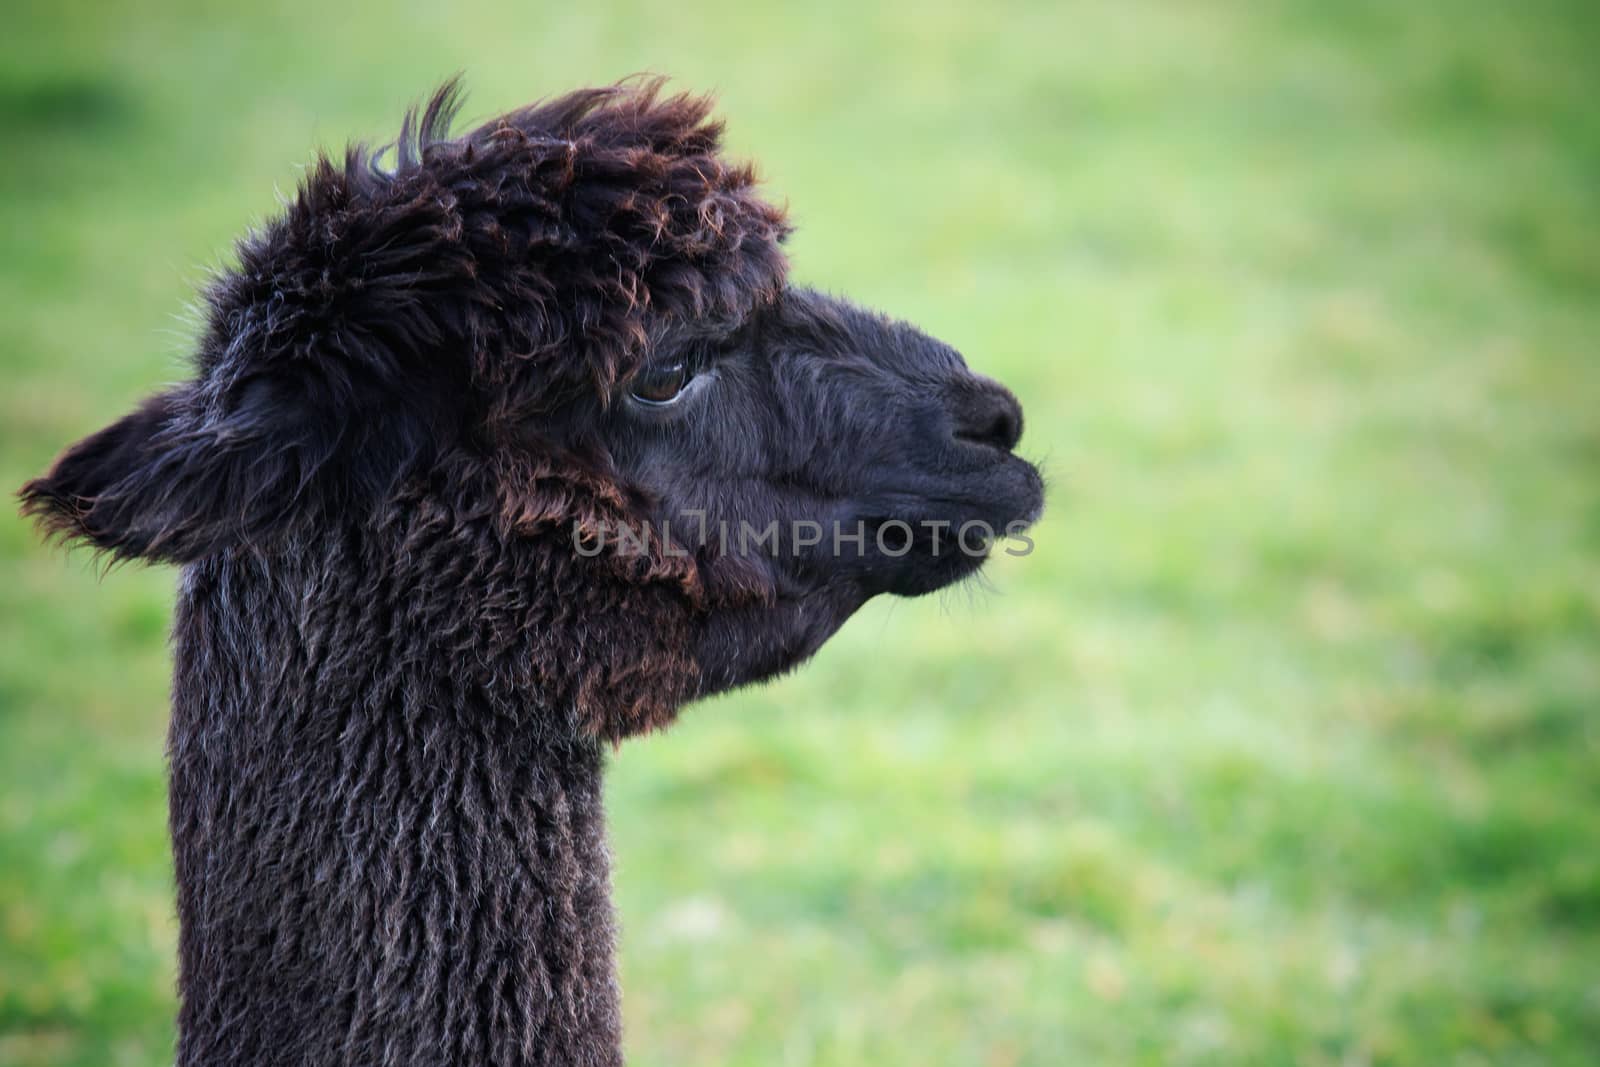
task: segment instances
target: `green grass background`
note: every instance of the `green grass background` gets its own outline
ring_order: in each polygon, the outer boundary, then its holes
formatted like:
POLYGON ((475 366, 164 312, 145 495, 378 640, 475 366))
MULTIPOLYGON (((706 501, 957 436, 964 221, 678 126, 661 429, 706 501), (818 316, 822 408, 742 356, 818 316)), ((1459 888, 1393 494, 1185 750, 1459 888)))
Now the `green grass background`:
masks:
MULTIPOLYGON (((1014 387, 1028 410, 1025 451, 1046 461, 1054 483, 1033 556, 995 561, 987 587, 868 608, 799 676, 690 710, 673 732, 624 747, 610 784, 629 1048, 637 1064, 1582 1064, 1600 1057, 1600 69, 1600 10, 1590 0, 1351 2, 820 3, 773 9, 693 4, 193 3, 10 2, 0 40, 0 486, 11 487, 181 369, 192 328, 185 302, 234 237, 290 191, 313 147, 393 135, 402 108, 451 71, 466 71, 473 119, 546 93, 649 69, 721 95, 735 150, 755 156, 800 225, 791 249, 798 277, 914 320, 1014 387)), ((161 766, 172 572, 123 567, 101 580, 88 557, 48 553, 8 510, 0 519, 0 1065, 169 1063, 175 938, 161 766)))

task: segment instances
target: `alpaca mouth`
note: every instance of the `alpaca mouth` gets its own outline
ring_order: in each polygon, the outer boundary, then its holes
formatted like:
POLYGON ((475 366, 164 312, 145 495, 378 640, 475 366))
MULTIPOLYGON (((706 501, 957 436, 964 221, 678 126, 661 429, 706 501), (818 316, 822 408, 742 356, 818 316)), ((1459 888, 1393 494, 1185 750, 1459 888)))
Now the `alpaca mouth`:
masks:
POLYGON ((929 494, 891 493, 892 507, 868 520, 870 534, 864 582, 871 590, 915 597, 939 589, 974 575, 1003 542, 1011 555, 1028 555, 1034 548, 1031 540, 1023 536, 1042 514, 1044 501, 1043 478, 1035 466, 1014 455, 1008 455, 1001 462, 929 494))
POLYGON ((929 494, 915 510, 932 522, 948 521, 957 531, 965 527, 975 532, 990 531, 989 541, 1021 533, 1033 525, 1043 513, 1045 483, 1037 467, 1018 456, 1009 453, 998 462, 946 484, 942 491, 929 494))

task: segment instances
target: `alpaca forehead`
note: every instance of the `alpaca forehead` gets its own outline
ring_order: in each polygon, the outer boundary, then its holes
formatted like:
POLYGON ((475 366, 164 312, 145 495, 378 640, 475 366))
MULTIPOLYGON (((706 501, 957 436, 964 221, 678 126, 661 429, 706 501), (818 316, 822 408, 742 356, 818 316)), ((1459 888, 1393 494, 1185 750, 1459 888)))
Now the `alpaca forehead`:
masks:
POLYGON ((938 376, 967 370, 964 359, 954 348, 912 324, 818 290, 797 287, 790 290, 779 314, 780 324, 777 333, 784 341, 826 355, 864 363, 910 377, 938 376))

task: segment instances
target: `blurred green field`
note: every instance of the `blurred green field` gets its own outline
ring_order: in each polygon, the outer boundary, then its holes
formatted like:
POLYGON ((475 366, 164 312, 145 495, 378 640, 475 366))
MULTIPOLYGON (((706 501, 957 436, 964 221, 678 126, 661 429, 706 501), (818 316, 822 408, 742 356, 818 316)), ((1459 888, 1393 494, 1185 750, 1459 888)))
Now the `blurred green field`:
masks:
MULTIPOLYGON (((290 191, 313 146, 393 135, 402 108, 454 70, 466 71, 473 119, 539 95, 647 69, 720 94, 736 150, 754 155, 801 227, 791 247, 799 278, 913 319, 1016 388, 1029 414, 1024 450, 1047 462, 1054 488, 1032 557, 997 561, 986 584, 918 602, 874 603, 799 676, 692 710, 672 733, 625 747, 613 763, 611 800, 631 1061, 643 1065, 1592 1064, 1600 1053, 1600 114, 1600 9, 1588 0, 1360 2, 821 3, 780 13, 684 4, 312 4, 244 12, 226 3, 11 2, 0 42, 0 486, 15 487, 61 447, 183 372, 192 291, 238 233, 290 191)), ((47 553, 7 508, 0 518, 0 1065, 156 1065, 170 1062, 174 938, 161 765, 172 572, 122 568, 100 579, 89 557, 47 553)))

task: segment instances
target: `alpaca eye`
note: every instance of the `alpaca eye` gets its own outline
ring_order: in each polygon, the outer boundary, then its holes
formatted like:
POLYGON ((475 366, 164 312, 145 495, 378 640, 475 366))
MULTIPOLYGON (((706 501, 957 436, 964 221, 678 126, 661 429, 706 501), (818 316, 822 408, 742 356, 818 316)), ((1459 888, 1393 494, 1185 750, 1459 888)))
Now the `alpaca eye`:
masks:
POLYGON ((694 375, 686 361, 646 366, 634 378, 630 388, 631 395, 637 400, 648 405, 662 405, 675 402, 694 375))

